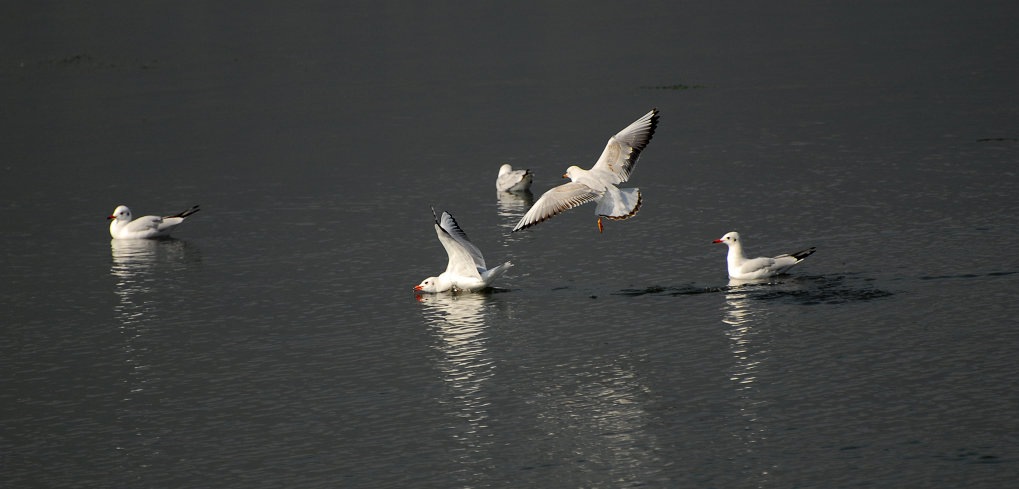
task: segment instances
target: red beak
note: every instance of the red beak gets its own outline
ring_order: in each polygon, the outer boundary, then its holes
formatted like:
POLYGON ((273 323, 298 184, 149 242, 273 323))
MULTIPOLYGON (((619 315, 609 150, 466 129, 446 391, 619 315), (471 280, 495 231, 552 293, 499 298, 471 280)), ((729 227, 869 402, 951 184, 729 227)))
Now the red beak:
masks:
POLYGON ((416 285, 418 286, 414 286, 413 290, 418 291, 420 291, 423 287, 420 285, 416 285))
POLYGON ((108 220, 117 218, 113 215, 111 215, 107 217, 108 220))
POLYGON ((713 243, 723 243, 723 241, 719 239, 717 239, 712 242, 713 243))

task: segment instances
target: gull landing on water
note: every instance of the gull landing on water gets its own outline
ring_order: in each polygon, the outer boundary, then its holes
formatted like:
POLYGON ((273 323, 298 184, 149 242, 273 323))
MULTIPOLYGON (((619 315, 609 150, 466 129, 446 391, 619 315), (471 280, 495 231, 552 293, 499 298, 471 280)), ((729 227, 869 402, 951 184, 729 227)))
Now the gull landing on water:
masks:
POLYGON ((620 220, 630 218, 637 213, 642 202, 641 194, 637 188, 618 189, 615 185, 627 181, 642 151, 650 141, 658 124, 659 110, 655 108, 610 138, 600 157, 589 171, 576 166, 570 166, 562 177, 570 178, 571 182, 555 187, 544 193, 522 218, 513 230, 518 231, 539 223, 574 207, 594 200, 597 204, 595 214, 599 216, 598 222, 599 232, 603 230, 602 217, 620 220))
POLYGON ((513 170, 512 166, 508 164, 503 164, 500 168, 496 183, 497 190, 504 192, 518 192, 527 191, 532 183, 533 175, 528 169, 518 170, 513 170))
POLYGON ((474 291, 483 290, 513 265, 507 262, 492 269, 487 269, 482 253, 471 241, 448 212, 443 212, 440 218, 436 216, 433 207, 434 226, 439 240, 448 254, 448 263, 446 271, 436 277, 429 277, 413 288, 417 292, 474 291))
POLYGON ((126 205, 119 205, 108 218, 113 220, 110 225, 110 234, 115 239, 135 239, 158 238, 167 236, 189 216, 200 210, 198 205, 174 215, 162 217, 148 215, 132 220, 132 212, 126 205))
POLYGON ((771 258, 763 257, 748 259, 744 255, 739 233, 734 231, 726 234, 721 238, 713 241, 713 243, 723 243, 728 246, 727 263, 729 276, 735 279, 748 280, 772 277, 781 274, 815 252, 817 248, 813 247, 792 253, 776 256, 771 258))

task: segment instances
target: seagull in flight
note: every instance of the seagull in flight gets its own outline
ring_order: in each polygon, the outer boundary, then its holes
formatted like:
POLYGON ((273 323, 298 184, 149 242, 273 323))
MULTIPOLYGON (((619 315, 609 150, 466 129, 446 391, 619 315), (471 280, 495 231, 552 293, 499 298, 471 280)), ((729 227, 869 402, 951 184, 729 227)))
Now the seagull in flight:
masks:
POLYGON ((598 231, 603 232, 602 217, 619 220, 631 218, 637 213, 642 202, 642 198, 638 188, 619 189, 616 185, 627 181, 636 164, 641 152, 651 140, 659 120, 659 110, 655 108, 610 138, 597 162, 588 170, 571 165, 563 176, 572 181, 547 190, 514 227, 513 232, 530 227, 574 207, 593 201, 597 203, 595 213, 598 217, 598 231))

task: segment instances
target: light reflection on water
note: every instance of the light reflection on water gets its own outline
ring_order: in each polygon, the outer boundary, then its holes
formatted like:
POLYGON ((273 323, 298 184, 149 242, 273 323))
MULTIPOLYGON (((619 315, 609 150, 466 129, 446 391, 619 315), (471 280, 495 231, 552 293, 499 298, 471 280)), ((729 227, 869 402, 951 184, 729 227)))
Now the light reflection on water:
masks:
POLYGON ((125 462, 126 466, 141 470, 162 453, 158 447, 161 437, 160 428, 150 426, 144 415, 150 398, 160 396, 160 375, 154 365, 150 334, 164 319, 166 294, 173 287, 167 287, 164 275, 185 261, 189 252, 185 242, 173 239, 153 240, 115 240, 111 241, 112 264, 109 271, 116 279, 114 290, 118 300, 114 307, 115 318, 123 342, 121 348, 125 368, 119 382, 124 387, 117 413, 118 423, 128 436, 116 442, 116 450, 131 461, 125 462))
MULTIPOLYGON (((157 307, 158 295, 153 294, 156 288, 157 282, 154 269, 157 261, 157 256, 161 251, 161 242, 156 240, 111 240, 112 261, 110 272, 117 279, 114 290, 118 300, 114 310, 120 331, 125 340, 124 351, 130 363, 134 364, 133 368, 136 372, 148 368, 144 365, 139 365, 141 352, 135 343, 143 335, 149 318, 157 307)), ((169 254, 180 254, 180 250, 167 247, 169 254)), ((130 391, 142 390, 138 388, 130 391)))
MULTIPOLYGON (((646 429, 656 418, 648 411, 647 402, 655 397, 643 379, 638 367, 647 360, 630 352, 562 359, 530 375, 534 388, 525 402, 533 408, 534 436, 525 442, 525 464, 534 467, 558 466, 568 459, 579 465, 578 477, 593 484, 602 479, 605 470, 611 470, 614 480, 636 482, 654 480, 664 464, 659 454, 664 451, 653 430, 646 429)), ((490 323, 498 324, 501 303, 491 294, 431 294, 419 296, 424 318, 435 335, 436 367, 446 388, 437 400, 447 407, 446 413, 452 423, 446 430, 457 446, 450 458, 458 464, 457 478, 468 488, 498 472, 503 461, 500 456, 507 448, 498 443, 499 432, 492 427, 505 422, 492 408, 505 400, 504 393, 492 390, 505 387, 496 376, 500 371, 497 353, 491 347, 490 323)), ((529 365, 512 365, 504 374, 509 378, 516 378, 515 369, 522 368, 529 372, 529 365)))
POLYGON ((435 348, 440 353, 436 360, 436 367, 441 374, 445 389, 438 401, 446 406, 452 422, 448 431, 458 447, 452 455, 463 473, 458 474, 466 484, 476 476, 490 470, 493 465, 491 450, 493 442, 489 424, 491 403, 485 389, 497 369, 487 346, 488 335, 485 329, 485 303, 490 299, 487 294, 464 294, 425 294, 417 297, 423 306, 423 315, 437 337, 435 348))
POLYGON ((535 398, 530 402, 535 405, 538 434, 542 439, 532 440, 538 465, 555 466, 569 461, 577 466, 577 487, 597 486, 605 471, 611 473, 611 479, 619 483, 639 484, 656 479, 663 465, 663 448, 655 431, 646 428, 657 419, 648 410, 647 401, 655 396, 644 382, 637 366, 645 360, 628 352, 581 358, 573 358, 551 370, 548 377, 541 376, 535 398))
POLYGON ((768 349, 766 331, 770 314, 766 309, 767 304, 750 298, 752 284, 745 281, 733 279, 729 283, 730 289, 725 292, 725 308, 721 321, 727 326, 725 333, 729 340, 729 347, 733 360, 729 370, 729 375, 739 411, 738 424, 733 433, 742 447, 743 453, 734 459, 742 462, 741 472, 751 479, 750 483, 757 487, 764 487, 773 468, 764 464, 764 446, 769 436, 769 426, 761 419, 760 410, 767 407, 768 401, 760 397, 758 376, 761 368, 768 360, 768 349))

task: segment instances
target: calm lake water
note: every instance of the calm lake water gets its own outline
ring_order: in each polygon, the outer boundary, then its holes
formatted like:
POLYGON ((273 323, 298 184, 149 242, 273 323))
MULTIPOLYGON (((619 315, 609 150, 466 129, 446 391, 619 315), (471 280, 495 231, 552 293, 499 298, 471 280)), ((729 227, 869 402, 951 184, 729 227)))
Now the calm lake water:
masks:
POLYGON ((0 487, 370 487, 374 488, 577 487, 888 487, 1001 488, 1019 479, 1018 193, 1019 131, 1019 8, 1009 2, 793 2, 777 5, 730 2, 619 5, 603 1, 504 5, 310 2, 296 6, 253 1, 237 8, 198 2, 15 3, 0 17, 2 110, 0 284, 0 487), (641 188, 645 204, 636 218, 597 229, 591 204, 522 232, 509 232, 533 199, 560 182, 566 166, 593 164, 608 137, 655 106, 661 109, 661 124, 627 185, 641 188), (434 234, 430 205, 451 212, 491 263, 515 262, 496 290, 477 294, 415 296, 411 286, 445 268, 446 256, 434 234), (728 285, 724 247, 710 241, 739 230, 751 255, 773 255, 816 245, 818 252, 770 284, 728 285), (203 209, 166 241, 111 242, 105 217, 120 203, 140 214, 171 214, 200 203, 203 209), (501 163, 534 171, 533 197, 498 196, 493 183, 501 163))

